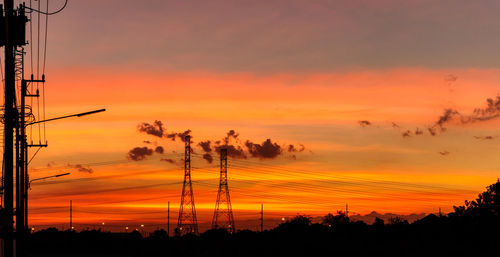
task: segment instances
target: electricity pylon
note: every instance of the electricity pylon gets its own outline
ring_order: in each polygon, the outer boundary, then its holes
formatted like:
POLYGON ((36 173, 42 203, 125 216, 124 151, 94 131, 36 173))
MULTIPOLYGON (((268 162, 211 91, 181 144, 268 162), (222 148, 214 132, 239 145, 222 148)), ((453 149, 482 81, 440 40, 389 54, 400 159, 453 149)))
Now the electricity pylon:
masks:
POLYGON ((216 203, 212 223, 212 228, 215 229, 224 228, 230 233, 235 233, 234 217, 233 216, 229 190, 228 186, 227 171, 227 149, 221 149, 220 154, 220 161, 221 165, 220 176, 220 180, 216 203))
POLYGON ((191 152, 190 141, 191 143, 190 136, 185 136, 185 163, 184 180, 181 198, 181 201, 179 213, 178 224, 176 230, 176 234, 180 236, 187 234, 193 234, 198 235, 198 227, 196 215, 195 205, 193 192, 191 178, 191 161, 190 156, 191 152))

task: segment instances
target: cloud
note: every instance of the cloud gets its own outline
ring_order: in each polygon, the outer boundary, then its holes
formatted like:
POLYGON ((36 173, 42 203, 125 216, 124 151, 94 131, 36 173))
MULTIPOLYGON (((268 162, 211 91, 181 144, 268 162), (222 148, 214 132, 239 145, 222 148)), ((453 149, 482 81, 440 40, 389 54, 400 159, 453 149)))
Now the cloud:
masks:
POLYGON ((430 127, 429 129, 428 127, 428 132, 433 136, 435 136, 437 133, 435 128, 430 127))
POLYGON ((146 159, 147 156, 151 156, 153 153, 153 149, 151 149, 147 147, 136 147, 134 148, 128 152, 128 156, 127 154, 128 159, 135 161, 140 161, 146 159))
POLYGON ((138 125, 138 131, 144 133, 158 137, 163 137, 164 133, 164 129, 163 124, 161 121, 157 120, 155 120, 153 124, 151 124, 144 122, 138 125))
POLYGON ((500 117, 500 96, 498 96, 494 99, 490 98, 486 99, 487 105, 485 108, 475 108, 472 113, 473 114, 467 115, 461 115, 458 111, 451 109, 445 109, 444 113, 439 118, 435 125, 440 127, 444 129, 444 125, 450 122, 456 118, 461 124, 465 124, 486 121, 494 119, 500 117))
POLYGON ((190 129, 186 130, 187 131, 176 133, 178 132, 169 133, 164 135, 164 137, 173 140, 171 141, 175 141, 177 138, 179 139, 183 142, 186 142, 186 136, 190 135, 192 131, 190 129))
POLYGON ((436 125, 440 127, 442 127, 447 123, 451 121, 455 116, 459 115, 459 112, 455 110, 451 109, 445 109, 443 115, 440 116, 438 120, 435 124, 436 125))
POLYGON ((80 172, 88 173, 90 174, 94 172, 93 169, 84 167, 83 165, 79 164, 71 165, 73 164, 67 164, 68 169, 69 168, 73 168, 76 169, 80 172))
POLYGON ((463 117, 461 118, 461 122, 465 124, 466 123, 470 123, 490 120, 496 118, 500 116, 500 96, 497 96, 496 99, 489 98, 486 100, 487 104, 487 108, 478 108, 474 109, 473 114, 469 116, 463 117))
POLYGON ((371 122, 367 120, 360 120, 362 121, 358 121, 359 125, 362 127, 370 126, 371 124, 371 122))
POLYGON ((282 151, 281 147, 277 143, 273 143, 270 138, 266 140, 261 144, 256 144, 247 140, 245 143, 246 148, 247 146, 248 151, 252 157, 255 157, 261 159, 270 159, 275 158, 279 155, 280 155, 282 151))
POLYGON ((230 130, 227 134, 227 138, 231 138, 231 137, 235 139, 238 138, 239 134, 240 133, 236 133, 235 130, 230 130))
POLYGON ((439 155, 446 156, 450 154, 451 153, 447 151, 443 151, 438 153, 441 154, 439 155))
POLYGON ((198 143, 198 146, 200 146, 204 152, 208 153, 212 152, 211 143, 211 141, 209 140, 205 141, 203 141, 198 143))
POLYGON ((163 154, 164 152, 164 148, 161 146, 157 146, 154 151, 156 152, 154 153, 163 154))
POLYGON ((411 133, 413 133, 409 130, 406 131, 402 133, 402 137, 406 138, 407 137, 411 137, 411 133))
POLYGON ((444 80, 447 82, 451 83, 456 81, 458 80, 458 76, 457 76, 453 74, 450 74, 446 75, 444 80))
POLYGON ((474 138, 482 140, 492 140, 496 138, 496 136, 474 136, 474 138))
POLYGON ((305 146, 301 144, 300 145, 299 144, 300 148, 296 148, 294 145, 290 144, 289 145, 287 151, 291 153, 294 152, 303 152, 305 150, 305 146))
POLYGON ((203 159, 205 159, 208 163, 212 163, 213 162, 213 158, 211 154, 207 153, 203 155, 203 159))
POLYGON ((247 156, 244 150, 241 146, 237 145, 232 145, 228 144, 230 145, 219 145, 215 146, 215 151, 220 154, 220 150, 223 149, 227 149, 228 158, 229 157, 237 159, 246 159, 247 157, 247 156))
POLYGON ((172 159, 168 158, 163 158, 159 160, 162 161, 167 162, 172 164, 176 164, 176 161, 172 159))

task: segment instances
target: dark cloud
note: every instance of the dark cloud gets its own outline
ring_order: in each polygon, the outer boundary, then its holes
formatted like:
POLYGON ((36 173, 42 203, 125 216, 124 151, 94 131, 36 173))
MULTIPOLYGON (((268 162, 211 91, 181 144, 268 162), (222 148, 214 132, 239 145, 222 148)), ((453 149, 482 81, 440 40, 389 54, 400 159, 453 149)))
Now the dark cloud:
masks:
POLYGON ((157 146, 154 151, 156 152, 154 153, 163 154, 164 152, 164 148, 161 146, 157 146))
POLYGON ((155 120, 153 124, 150 124, 145 122, 138 125, 138 131, 144 133, 158 137, 163 137, 164 133, 164 129, 163 124, 161 121, 157 120, 155 120))
POLYGON ((167 162, 172 164, 176 164, 176 161, 172 159, 168 158, 164 158, 159 161, 162 161, 167 162))
POLYGON ((270 159, 275 158, 279 155, 280 155, 282 151, 281 147, 277 143, 273 143, 270 139, 265 140, 262 144, 256 144, 247 140, 245 143, 246 148, 247 146, 248 151, 252 157, 255 157, 261 159, 270 159))
POLYGON ((173 141, 177 140, 175 139, 179 139, 183 142, 186 142, 186 137, 191 134, 192 131, 189 129, 183 132, 176 133, 176 132, 165 134, 165 136, 164 137, 172 140, 173 141))
POLYGON ((406 138, 407 137, 411 137, 411 133, 413 133, 409 130, 406 131, 402 133, 402 137, 406 138))
POLYGON ((486 100, 487 104, 487 108, 478 108, 474 109, 473 114, 469 116, 463 117, 461 118, 461 122, 464 123, 469 123, 476 122, 485 121, 497 118, 500 116, 500 96, 497 96, 496 99, 489 98, 486 100))
POLYGON ((178 133, 177 135, 180 139, 182 142, 186 142, 187 141, 186 138, 188 135, 189 137, 192 131, 189 129, 181 133, 178 133))
POLYGON ((453 74, 449 74, 445 77, 445 81, 450 83, 454 82, 458 80, 458 76, 457 76, 453 74))
POLYGON ((208 163, 212 163, 213 162, 213 158, 211 154, 207 153, 203 155, 203 159, 205 159, 208 163))
POLYGON ((495 136, 474 136, 474 138, 482 140, 492 140, 497 137, 495 136))
POLYGON ((94 172, 93 169, 84 167, 83 165, 79 164, 67 164, 68 169, 69 168, 73 168, 76 169, 80 172, 88 173, 92 173, 94 172))
POLYGON ((429 133, 433 136, 435 136, 437 133, 435 128, 429 127, 431 128, 428 128, 429 133))
POLYGON ((442 127, 447 123, 451 121, 455 116, 459 115, 459 112, 455 110, 451 109, 445 109, 443 115, 440 116, 438 120, 435 124, 436 125, 440 127, 442 127))
POLYGON ((443 151, 438 153, 441 154, 439 155, 446 156, 450 154, 451 153, 447 151, 443 151))
POLYGON ((287 151, 291 153, 292 152, 303 152, 305 150, 305 146, 301 144, 300 145, 299 144, 300 148, 296 148, 294 145, 290 144, 289 145, 287 149, 287 151))
POLYGON ((171 141, 175 141, 177 134, 178 133, 169 133, 171 134, 167 134, 163 137, 173 140, 171 141))
POLYGON ((212 152, 211 143, 211 141, 209 140, 205 141, 203 141, 198 143, 198 147, 199 145, 203 150, 204 152, 208 153, 212 152))
POLYGON ((238 138, 239 134, 240 133, 236 133, 235 130, 230 130, 227 134, 227 138, 231 138, 231 137, 235 139, 238 138))
POLYGON ((143 142, 143 143, 148 144, 152 144, 152 142, 147 140, 146 140, 144 141, 143 142))
POLYGON ((230 145, 219 145, 215 146, 215 151, 220 154, 220 150, 223 149, 227 149, 228 158, 229 157, 237 159, 246 159, 247 157, 247 156, 244 150, 241 146, 237 145, 232 145, 228 144, 230 145))
POLYGON ((472 114, 468 115, 461 115, 458 111, 451 109, 445 109, 444 113, 439 118, 435 125, 440 127, 442 132, 446 131, 444 125, 450 122, 455 119, 459 121, 461 124, 465 124, 486 121, 494 119, 500 117, 500 96, 498 96, 494 99, 490 98, 486 99, 487 105, 485 108, 478 108, 474 109, 472 114))
POLYGON ((135 161, 140 161, 146 159, 147 156, 151 156, 153 153, 153 149, 151 149, 147 147, 136 147, 134 148, 128 152, 128 156, 127 154, 128 159, 135 161))
POLYGON ((226 135, 226 136, 222 141, 226 143, 224 144, 228 144, 232 141, 230 140, 233 139, 237 142, 238 142, 239 133, 235 132, 235 130, 230 130, 226 135))
POLYGON ((362 127, 370 126, 371 124, 371 122, 367 120, 360 120, 362 121, 358 121, 359 125, 362 127))

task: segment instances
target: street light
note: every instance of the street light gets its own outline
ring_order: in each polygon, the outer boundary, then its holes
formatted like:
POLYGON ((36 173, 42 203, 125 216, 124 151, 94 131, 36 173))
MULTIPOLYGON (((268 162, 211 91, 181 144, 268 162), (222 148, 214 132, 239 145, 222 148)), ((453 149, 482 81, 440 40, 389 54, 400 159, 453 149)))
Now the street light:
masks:
MULTIPOLYGON (((33 157, 28 162, 28 148, 34 146, 43 147, 47 147, 47 144, 33 145, 28 145, 26 138, 26 133, 25 131, 28 126, 41 123, 72 117, 80 117, 106 111, 106 109, 99 109, 97 110, 69 115, 48 119, 44 120, 36 121, 26 124, 23 117, 21 124, 22 129, 21 132, 23 143, 21 144, 22 148, 22 152, 21 156, 25 156, 21 158, 23 165, 23 171, 21 171, 22 180, 26 181, 29 185, 25 185, 23 190, 24 194, 20 193, 21 202, 24 202, 24 210, 20 209, 19 212, 18 218, 20 217, 22 212, 24 211, 24 222, 23 226, 24 228, 28 227, 28 192, 29 186, 32 181, 28 181, 28 166, 31 161, 36 155, 37 151, 33 157)), ((61 174, 61 175, 55 177, 65 176, 61 174)), ((21 109, 24 110, 24 108, 21 109)))
POLYGON ((37 181, 53 178, 56 178, 69 175, 72 173, 63 173, 61 174, 60 174, 44 177, 34 179, 30 180, 28 184, 28 188, 31 189, 31 183, 37 181))
POLYGON ((69 115, 53 118, 44 120, 36 121, 29 123, 26 124, 26 126, 32 125, 35 124, 47 122, 51 121, 56 120, 73 117, 80 117, 93 114, 103 112, 107 110, 105 109, 100 109, 98 110, 97 110, 81 113, 69 115))

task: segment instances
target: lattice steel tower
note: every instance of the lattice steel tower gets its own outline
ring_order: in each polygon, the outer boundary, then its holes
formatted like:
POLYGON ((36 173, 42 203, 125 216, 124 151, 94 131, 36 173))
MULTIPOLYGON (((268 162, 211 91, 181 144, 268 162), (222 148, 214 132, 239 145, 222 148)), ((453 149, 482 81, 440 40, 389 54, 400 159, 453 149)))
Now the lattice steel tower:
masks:
POLYGON ((176 230, 176 235, 183 235, 192 233, 198 235, 198 227, 195 206, 194 198, 191 179, 191 161, 190 156, 191 152, 190 141, 191 143, 190 136, 185 136, 185 167, 183 188, 182 191, 180 208, 179 213, 178 224, 176 230))
POLYGON ((220 176, 220 180, 216 203, 212 223, 212 228, 215 229, 224 228, 230 233, 235 233, 234 217, 233 216, 229 190, 228 186, 227 171, 227 149, 221 149, 220 154, 220 161, 221 165, 220 176))

